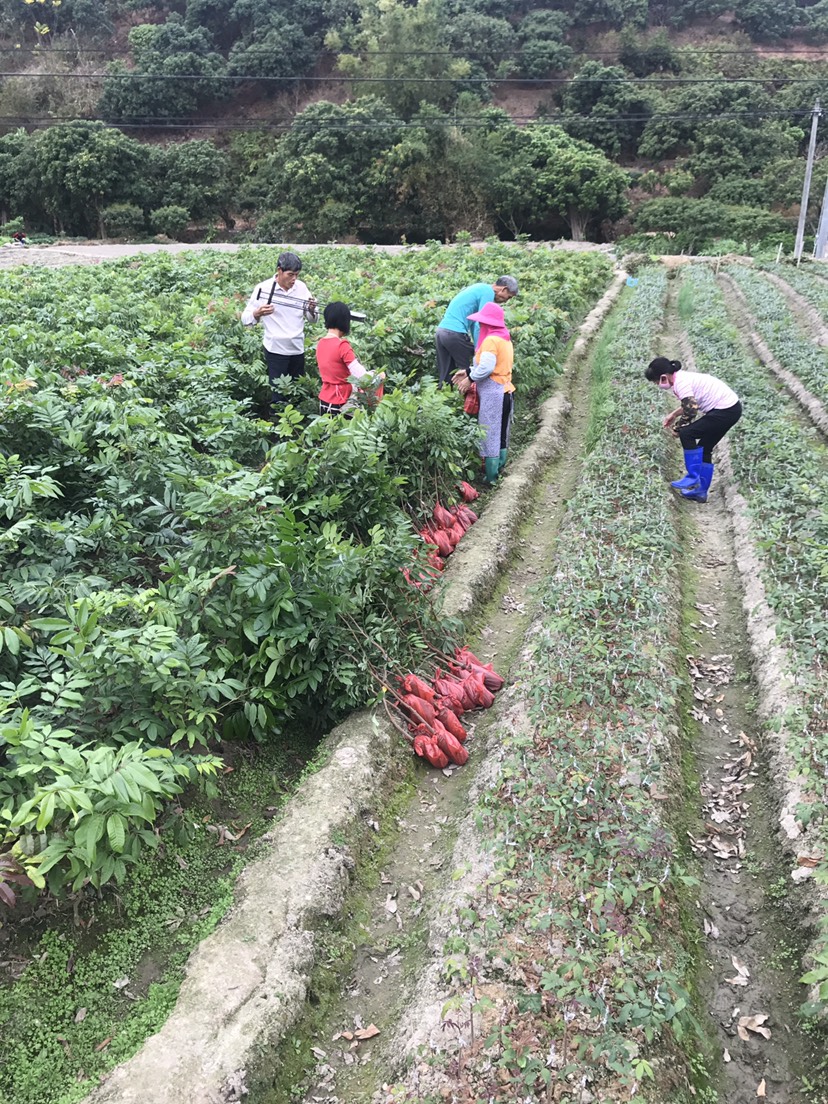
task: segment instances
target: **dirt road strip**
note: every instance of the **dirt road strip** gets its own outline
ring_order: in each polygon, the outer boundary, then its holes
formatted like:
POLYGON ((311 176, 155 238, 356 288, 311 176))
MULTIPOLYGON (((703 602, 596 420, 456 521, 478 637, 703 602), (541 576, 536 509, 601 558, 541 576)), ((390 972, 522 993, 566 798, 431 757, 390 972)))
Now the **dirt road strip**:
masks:
POLYGON ((798 1084, 801 1075, 810 1069, 807 1041, 796 1015, 804 994, 799 986, 797 925, 801 915, 798 889, 780 882, 779 849, 773 837, 777 803, 770 777, 778 772, 779 762, 769 763, 768 744, 761 735, 762 719, 753 708, 755 689, 751 679, 751 655, 745 632, 742 584, 728 521, 729 512, 721 482, 703 508, 676 502, 684 514, 686 568, 683 574, 692 611, 685 638, 692 699, 686 720, 690 747, 698 778, 697 818, 688 833, 701 873, 698 901, 699 938, 704 947, 700 989, 721 1048, 717 1087, 727 1104, 751 1104, 761 1083, 774 1104, 800 1104, 804 1099, 798 1084))
MULTIPOLYGON (((85 1100, 84 1104, 218 1104, 243 1098, 266 1052, 273 1050, 302 1013, 317 952, 314 929, 343 906, 354 858, 340 840, 371 832, 368 826, 402 772, 407 755, 398 736, 370 712, 361 712, 333 731, 325 741, 328 763, 304 781, 279 822, 265 838, 266 851, 246 869, 239 882, 238 901, 219 928, 191 956, 176 1005, 165 1026, 85 1100)), ((543 459, 555 451, 564 411, 562 402, 550 399, 534 444, 537 460, 523 459, 490 504, 507 532, 516 533, 534 487, 530 473, 542 469, 543 459)), ((482 524, 469 531, 465 566, 446 582, 445 607, 456 614, 488 595, 498 576, 490 561, 504 557, 493 545, 493 531, 482 524), (485 552, 474 550, 478 539, 485 552)), ((594 335, 623 287, 625 274, 621 272, 580 329, 585 340, 594 335)), ((587 349, 584 343, 567 363, 566 377, 580 364, 587 349)))

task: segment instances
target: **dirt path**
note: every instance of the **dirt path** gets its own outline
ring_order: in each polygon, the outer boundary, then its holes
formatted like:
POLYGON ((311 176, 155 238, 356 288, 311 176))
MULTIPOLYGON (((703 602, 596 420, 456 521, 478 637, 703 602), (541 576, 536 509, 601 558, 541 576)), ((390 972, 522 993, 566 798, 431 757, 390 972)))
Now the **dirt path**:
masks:
MULTIPOLYGON (((415 795, 397 821, 397 838, 380 861, 373 886, 367 887, 357 908, 357 924, 346 934, 352 956, 341 993, 318 1028, 313 1053, 317 1063, 299 1096, 289 1096, 289 1086, 281 1085, 256 1104, 283 1104, 290 1099, 301 1099, 304 1104, 354 1104, 369 1100, 381 1087, 380 1072, 394 1056, 384 1053, 384 1041, 416 988, 418 968, 428 950, 428 903, 451 876, 450 855, 458 830, 473 803, 469 796, 485 774, 488 740, 510 705, 505 696, 476 723, 469 744, 471 755, 469 767, 447 773, 420 772, 415 795), (360 1038, 359 1032, 373 1034, 371 1038, 360 1038)), ((584 435, 589 415, 588 375, 591 363, 583 360, 569 390, 573 408, 567 424, 564 450, 538 481, 538 493, 516 549, 513 568, 505 574, 493 599, 481 614, 476 651, 484 660, 493 662, 510 684, 518 680, 517 658, 535 609, 534 589, 547 570, 567 500, 578 479, 584 435)))
POLYGON ((800 951, 791 891, 775 847, 774 799, 768 782, 767 764, 755 711, 755 694, 727 514, 721 495, 714 492, 702 514, 696 509, 686 522, 686 543, 696 618, 688 626, 687 661, 693 694, 688 721, 698 776, 698 823, 690 838, 703 875, 699 901, 705 952, 700 985, 721 1047, 721 1099, 733 1104, 755 1102, 760 1085, 765 1084, 766 1098, 780 1104, 803 1104, 798 1078, 809 1068, 806 1043, 797 1026, 796 1009, 804 997, 797 980, 800 951))
MULTIPOLYGON (((278 243, 229 243, 225 242, 201 243, 126 243, 90 242, 60 244, 19 248, 10 247, 0 248, 0 270, 15 268, 22 265, 30 265, 54 268, 74 264, 97 264, 105 261, 158 253, 175 254, 207 251, 233 253, 253 245, 277 247, 278 243)), ((535 247, 550 245, 556 249, 578 252, 613 252, 612 245, 562 240, 557 242, 532 242, 535 247)), ((426 245, 370 245, 363 248, 389 254, 396 254, 427 249, 426 245)), ((310 243, 301 245, 292 245, 291 248, 300 253, 310 250, 354 248, 354 243, 310 243)), ((485 242, 473 242, 474 246, 485 248, 485 242)))
MULTIPOLYGON (((799 1026, 796 1013, 804 993, 797 980, 803 947, 797 924, 803 914, 792 898, 776 838, 775 799, 769 777, 769 751, 763 745, 736 555, 719 467, 717 481, 705 506, 676 502, 684 552, 684 599, 687 609, 683 641, 687 662, 688 686, 685 729, 691 766, 688 781, 689 842, 699 864, 698 914, 703 957, 698 987, 719 1046, 718 1098, 728 1104, 749 1104, 763 1097, 778 1104, 806 1104, 800 1080, 809 1068, 808 1043, 799 1026)), ((671 308, 668 312, 669 341, 691 371, 696 365, 671 308)))

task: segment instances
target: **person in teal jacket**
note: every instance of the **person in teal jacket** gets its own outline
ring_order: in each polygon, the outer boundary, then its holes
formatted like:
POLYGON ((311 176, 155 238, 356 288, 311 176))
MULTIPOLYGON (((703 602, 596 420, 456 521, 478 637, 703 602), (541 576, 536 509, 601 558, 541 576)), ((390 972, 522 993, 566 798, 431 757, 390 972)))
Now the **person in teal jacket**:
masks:
POLYGON ((477 313, 488 303, 494 302, 501 305, 518 294, 518 283, 515 277, 507 275, 498 278, 494 284, 479 283, 468 286, 452 298, 438 327, 435 337, 438 373, 441 386, 458 370, 467 371, 472 363, 480 325, 469 320, 469 316, 477 313))

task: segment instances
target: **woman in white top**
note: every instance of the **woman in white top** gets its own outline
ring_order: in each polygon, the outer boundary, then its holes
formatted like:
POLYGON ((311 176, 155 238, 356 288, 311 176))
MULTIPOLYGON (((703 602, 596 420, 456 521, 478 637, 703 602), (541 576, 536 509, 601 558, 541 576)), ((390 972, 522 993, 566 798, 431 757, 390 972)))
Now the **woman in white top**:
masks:
POLYGON ((681 362, 657 356, 649 365, 644 377, 664 390, 671 390, 682 404, 664 418, 663 425, 679 437, 683 448, 687 475, 671 484, 686 498, 705 503, 713 476, 712 449, 741 417, 742 407, 737 394, 725 383, 712 375, 681 370, 681 362))

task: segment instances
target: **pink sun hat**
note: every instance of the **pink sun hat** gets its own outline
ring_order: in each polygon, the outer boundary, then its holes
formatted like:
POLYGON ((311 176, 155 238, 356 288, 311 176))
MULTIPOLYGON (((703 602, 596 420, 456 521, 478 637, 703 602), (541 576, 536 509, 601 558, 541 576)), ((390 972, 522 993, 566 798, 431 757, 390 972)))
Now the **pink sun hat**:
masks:
POLYGON ((503 308, 499 305, 493 302, 488 302, 477 312, 467 316, 469 321, 476 322, 493 327, 500 328, 505 328, 505 316, 503 308))

